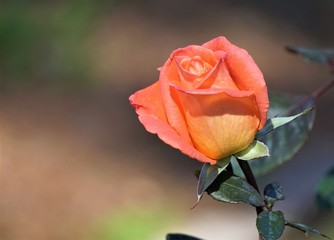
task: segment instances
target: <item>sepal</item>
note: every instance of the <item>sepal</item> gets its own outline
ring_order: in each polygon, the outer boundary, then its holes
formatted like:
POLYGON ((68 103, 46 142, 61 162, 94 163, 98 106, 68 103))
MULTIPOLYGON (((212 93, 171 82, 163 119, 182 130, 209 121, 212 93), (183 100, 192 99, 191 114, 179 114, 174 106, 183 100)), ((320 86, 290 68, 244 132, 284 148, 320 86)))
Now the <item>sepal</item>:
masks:
POLYGON ((298 114, 292 116, 286 117, 277 117, 269 119, 263 128, 257 133, 255 138, 258 139, 259 139, 266 135, 272 131, 294 120, 297 118, 310 112, 315 108, 313 107, 305 110, 298 114))
POLYGON ((239 159, 244 160, 250 160, 258 158, 263 157, 269 156, 269 150, 267 146, 263 143, 259 141, 255 140, 247 147, 247 148, 233 155, 239 159))
POLYGON ((225 170, 229 163, 232 156, 231 156, 224 159, 218 161, 216 165, 210 165, 209 163, 205 163, 202 167, 202 168, 199 174, 197 188, 197 202, 195 206, 197 205, 201 198, 204 193, 207 189, 215 180, 222 171, 225 170))

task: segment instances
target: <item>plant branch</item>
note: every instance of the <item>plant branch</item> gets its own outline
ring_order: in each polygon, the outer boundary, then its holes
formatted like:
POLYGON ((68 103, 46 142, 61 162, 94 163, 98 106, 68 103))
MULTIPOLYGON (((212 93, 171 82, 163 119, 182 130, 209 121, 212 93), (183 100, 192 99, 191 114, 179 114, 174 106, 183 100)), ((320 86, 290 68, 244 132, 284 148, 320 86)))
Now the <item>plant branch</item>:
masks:
POLYGON ((228 167, 227 165, 226 170, 232 173, 233 175, 234 172, 232 164, 228 164, 228 167))
MULTIPOLYGON (((256 180, 252 171, 250 167, 250 166, 247 161, 241 160, 237 158, 237 161, 241 169, 245 176, 245 177, 249 184, 253 186, 260 195, 260 193, 259 188, 257 184, 256 180)), ((263 208, 261 207, 256 207, 257 215, 260 214, 263 210, 263 208)))
POLYGON ((311 97, 315 98, 316 99, 320 97, 330 89, 333 87, 334 87, 334 79, 333 79, 329 81, 325 84, 316 90, 312 92, 311 97))
POLYGON ((317 89, 312 92, 309 96, 306 96, 301 99, 289 108, 282 116, 289 116, 298 108, 302 106, 307 103, 310 99, 317 99, 324 95, 327 92, 333 87, 334 87, 334 79, 332 79, 321 86, 317 89))

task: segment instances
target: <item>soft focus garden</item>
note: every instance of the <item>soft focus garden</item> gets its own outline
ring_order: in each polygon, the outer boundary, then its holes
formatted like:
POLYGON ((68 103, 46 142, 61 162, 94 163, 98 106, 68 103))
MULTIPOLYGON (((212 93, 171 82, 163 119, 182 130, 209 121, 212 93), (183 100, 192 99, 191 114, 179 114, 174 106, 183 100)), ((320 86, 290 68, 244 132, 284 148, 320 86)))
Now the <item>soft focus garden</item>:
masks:
POLYGON ((168 232, 168 239, 260 239, 287 239, 319 239, 334 238, 334 179, 333 175, 334 117, 334 75, 334 3, 328 0, 312 1, 249 1, 245 0, 203 1, 154 0, 140 1, 127 0, 95 1, 90 0, 52 1, 30 1, 18 0, 0 2, 0 239, 9 240, 65 240, 146 240, 165 239, 168 232), (253 115, 252 121, 239 120, 234 115, 253 115), (210 122, 210 129, 202 135, 203 120, 210 122), (192 118, 199 115, 214 116, 213 120, 192 118), (179 126, 179 118, 185 118, 186 127, 179 126), (279 220, 285 229, 283 234, 278 230, 279 220), (215 115, 234 116, 221 120, 215 115), (279 210, 284 213, 284 218, 275 214, 279 210), (246 58, 247 65, 237 65, 246 58), (237 53, 238 59, 228 57, 237 53), (256 184, 250 179, 254 173, 256 184), (248 193, 247 198, 239 190, 248 193), (219 144, 218 150, 211 147, 219 144))

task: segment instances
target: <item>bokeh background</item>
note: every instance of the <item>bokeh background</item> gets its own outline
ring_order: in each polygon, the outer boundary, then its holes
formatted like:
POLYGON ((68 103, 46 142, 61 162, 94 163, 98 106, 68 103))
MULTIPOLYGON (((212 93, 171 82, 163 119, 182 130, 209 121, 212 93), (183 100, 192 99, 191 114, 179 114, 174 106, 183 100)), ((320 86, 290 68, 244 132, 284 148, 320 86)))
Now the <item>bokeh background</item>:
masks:
MULTIPOLYGON (((334 47, 334 2, 330 0, 283 0, 279 1, 217 0, 210 1, 188 0, 148 0, 144 1, 124 0, 105 0, 37 1, 12 0, 0 2, 0 205, 0 240, 74 240, 163 239, 166 232, 182 232, 208 239, 257 239, 254 209, 246 205, 230 205, 217 203, 206 196, 196 209, 190 210, 195 201, 196 180, 192 173, 202 165, 162 143, 157 137, 144 131, 127 99, 131 93, 156 81, 158 77, 157 67, 162 65, 174 49, 191 44, 201 44, 220 35, 224 35, 235 44, 248 50, 264 73, 269 89, 297 94, 308 94, 332 77, 327 66, 309 65, 296 56, 285 52, 285 45, 316 47, 334 47)), ((321 177, 333 164, 334 128, 333 90, 318 100, 317 118, 314 129, 305 147, 294 160, 260 179, 261 188, 269 181, 280 181, 287 199, 276 207, 286 212, 286 218, 314 226, 334 237, 332 212, 319 210, 314 203, 314 191, 321 177)), ((286 232, 282 239, 305 239, 302 233, 292 230, 286 232)))

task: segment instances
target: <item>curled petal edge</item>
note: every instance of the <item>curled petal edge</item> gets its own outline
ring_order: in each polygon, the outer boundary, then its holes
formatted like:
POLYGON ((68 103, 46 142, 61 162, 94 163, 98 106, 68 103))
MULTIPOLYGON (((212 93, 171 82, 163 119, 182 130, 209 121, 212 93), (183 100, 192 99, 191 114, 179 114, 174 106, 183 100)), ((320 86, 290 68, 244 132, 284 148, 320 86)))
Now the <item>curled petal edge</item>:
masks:
POLYGON ((209 158, 198 151, 192 144, 187 141, 187 139, 179 135, 179 133, 172 127, 170 125, 165 115, 164 105, 160 93, 160 86, 159 81, 150 86, 131 95, 129 99, 131 104, 135 109, 137 114, 140 121, 144 126, 147 131, 154 134, 157 134, 159 138, 167 144, 179 150, 186 155, 190 157, 198 160, 201 162, 206 162, 214 165, 217 161, 209 158))
POLYGON ((262 73, 252 58, 247 51, 234 45, 225 38, 221 36, 211 40, 201 45, 214 51, 220 51, 222 50, 227 53, 226 62, 229 67, 233 79, 237 81, 238 86, 244 85, 244 88, 248 89, 252 89, 255 93, 256 97, 256 101, 261 115, 261 121, 258 130, 262 129, 266 123, 267 117, 267 112, 269 107, 269 103, 267 91, 267 87, 262 73))
POLYGON ((151 113, 146 109, 142 107, 137 107, 136 111, 139 116, 138 118, 148 132, 159 135, 157 136, 166 143, 175 148, 180 150, 181 152, 190 157, 198 160, 204 163, 210 163, 211 165, 215 165, 217 161, 209 158, 204 155, 187 142, 167 123, 158 118, 151 113))
POLYGON ((231 97, 240 98, 248 97, 255 94, 254 93, 253 91, 243 91, 230 89, 224 88, 219 88, 203 89, 199 89, 189 90, 182 87, 174 83, 169 83, 170 86, 178 90, 188 94, 199 95, 210 95, 224 93, 229 96, 231 97))

